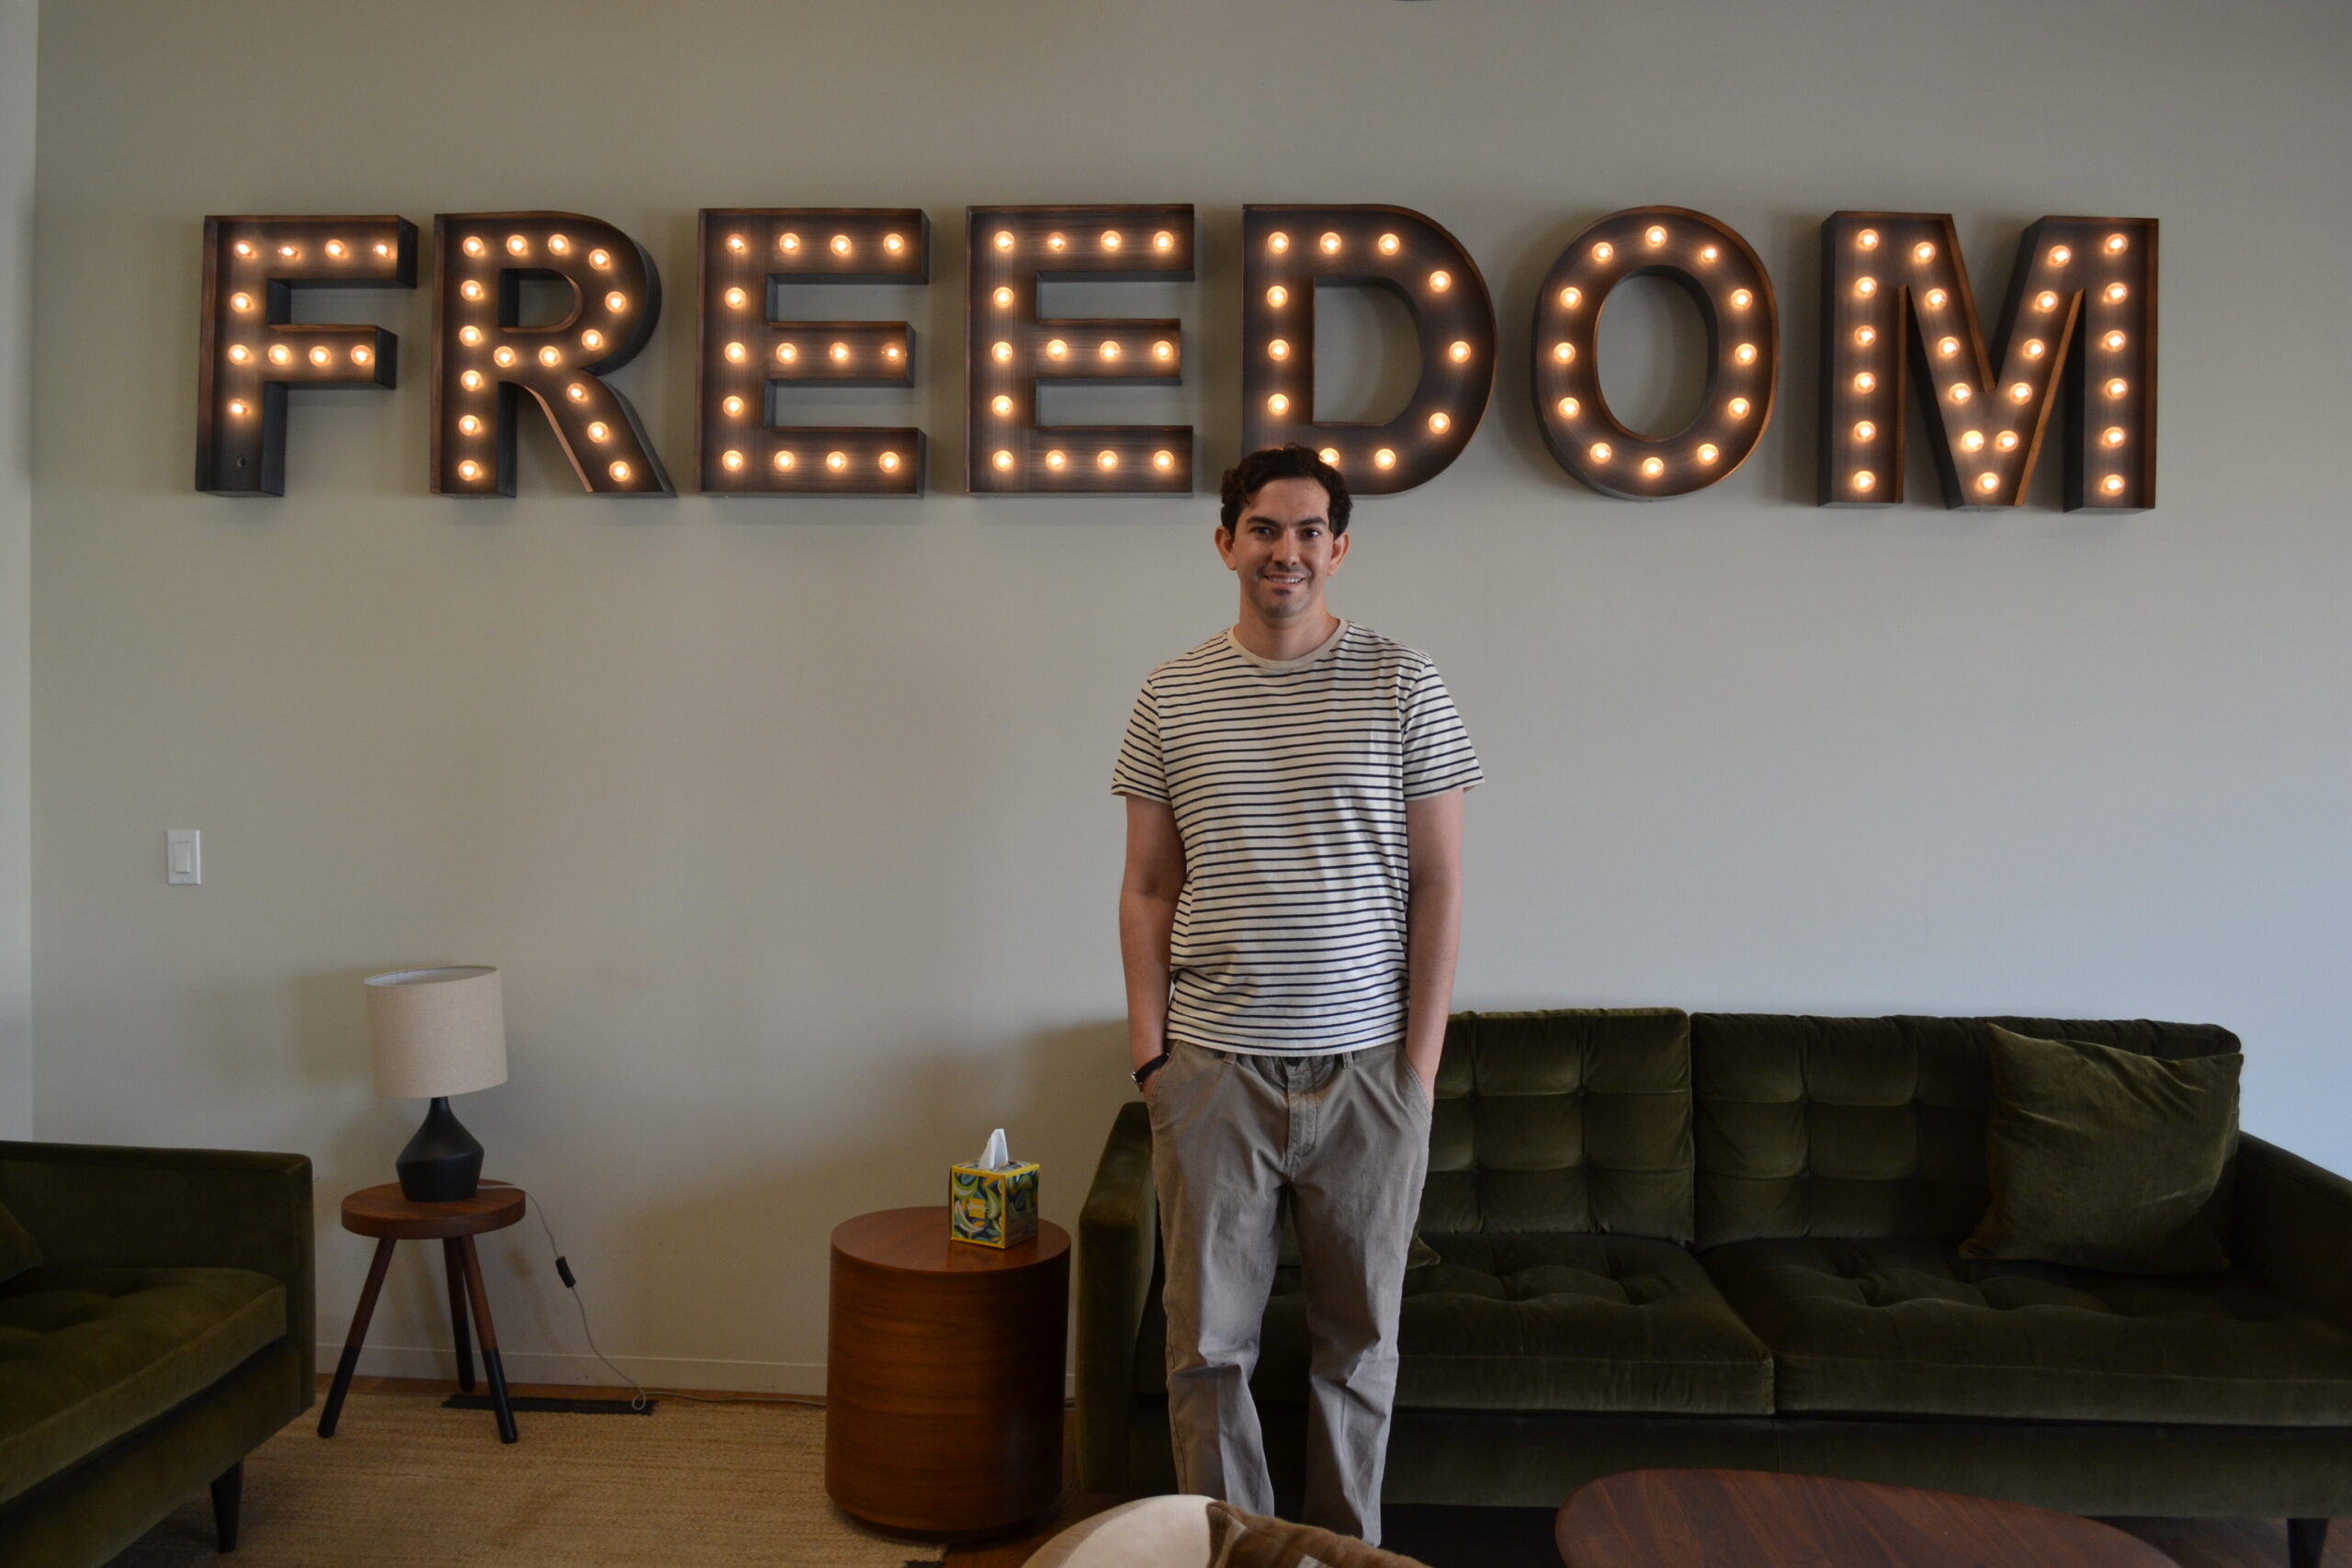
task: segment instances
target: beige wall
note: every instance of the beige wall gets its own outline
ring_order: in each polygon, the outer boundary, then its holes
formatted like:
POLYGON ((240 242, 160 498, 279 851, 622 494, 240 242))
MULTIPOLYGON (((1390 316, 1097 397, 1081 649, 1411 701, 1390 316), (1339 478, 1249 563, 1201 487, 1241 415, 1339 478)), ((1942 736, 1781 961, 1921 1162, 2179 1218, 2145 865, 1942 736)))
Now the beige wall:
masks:
POLYGON ((38 0, 0 0, 0 1137, 26 1137, 31 1131, 30 689, 30 559, 32 487, 29 446, 38 0))
MULTIPOLYGON (((1145 671, 1230 617, 1207 500, 970 501, 944 465, 922 502, 591 502, 535 435, 518 502, 471 505, 426 495, 425 294, 325 298, 312 320, 372 310, 406 340, 408 385, 299 404, 285 500, 231 503, 189 491, 199 224, 205 213, 573 209, 619 221, 658 255, 673 310, 626 386, 674 470, 688 470, 694 212, 704 204, 920 204, 943 235, 912 399, 843 399, 854 415, 911 407, 950 465, 960 452, 959 214, 967 202, 1195 201, 1207 260, 1198 288, 1089 293, 1076 309, 1184 314, 1198 370, 1182 389, 1109 400, 1115 417, 1194 421, 1211 473, 1234 456, 1238 208, 1247 200, 1382 200, 1426 209, 1466 242, 1496 289, 1507 344, 1497 408, 1457 468, 1419 492, 1364 505, 1339 607, 1436 655, 1492 777, 1472 801, 1461 1001, 2214 1019, 2247 1040, 2246 1124, 2346 1168, 2345 1051, 2351 547, 2342 493, 2352 16, 2340 6, 1571 6, 1460 0, 1192 4, 198 6, 120 0, 49 8, 41 41, 33 702, 38 1127, 45 1136, 302 1148, 320 1162, 322 1323, 348 1313, 366 1250, 332 1224, 340 1193, 381 1178, 421 1107, 370 1099, 357 979, 398 964, 486 961, 507 969, 513 1081, 460 1102, 501 1174, 544 1194, 613 1351, 651 1376, 730 1385, 818 1386, 829 1225, 865 1208, 938 1200, 945 1167, 1001 1123, 1044 1165, 1047 1215, 1069 1224, 1122 1089, 1113 901, 1121 833, 1105 774, 1145 671), (2165 222, 2163 505, 2123 520, 2061 514, 2052 476, 2015 516, 1811 506, 1816 227, 1836 208, 1951 210, 1994 300, 2021 225, 2045 213, 2154 214, 2165 222), (1649 508, 1588 494, 1549 465, 1522 397, 1532 294, 1553 254, 1594 216, 1645 201, 1698 207, 1742 229, 1774 271, 1790 352, 1780 419, 1756 459, 1712 492, 1649 508), (204 830, 205 886, 163 885, 162 832, 204 830)), ((520 1371, 584 1376, 583 1343, 535 1235, 493 1247, 492 1289, 520 1371)), ((432 1276, 407 1258, 378 1327, 388 1370, 444 1337, 432 1276)), ((1640 311, 1612 319, 1612 386, 1644 397, 1640 311)))

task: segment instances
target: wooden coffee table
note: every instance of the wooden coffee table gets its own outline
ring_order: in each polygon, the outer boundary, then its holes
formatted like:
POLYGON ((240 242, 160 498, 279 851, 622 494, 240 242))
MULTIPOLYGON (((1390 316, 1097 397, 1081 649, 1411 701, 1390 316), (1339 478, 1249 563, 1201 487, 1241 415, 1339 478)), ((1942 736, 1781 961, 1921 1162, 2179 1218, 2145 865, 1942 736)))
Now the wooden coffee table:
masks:
POLYGON ((1641 1470, 1610 1476, 1580 1488, 1556 1516, 1555 1541, 1569 1568, 2177 1568, 2171 1559, 2147 1543, 2095 1521, 2030 1506, 1904 1486, 1803 1475, 1723 1470, 1641 1470))

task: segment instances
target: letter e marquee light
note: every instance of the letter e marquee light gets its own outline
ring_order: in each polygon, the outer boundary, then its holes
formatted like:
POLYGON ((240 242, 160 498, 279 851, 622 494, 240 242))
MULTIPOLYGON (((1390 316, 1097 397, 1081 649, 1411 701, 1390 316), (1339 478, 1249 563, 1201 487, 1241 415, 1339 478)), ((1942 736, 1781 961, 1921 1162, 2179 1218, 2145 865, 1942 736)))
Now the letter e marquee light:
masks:
POLYGON ((1644 207, 1619 211, 1588 227, 1558 256, 1544 282, 1534 320, 1533 378, 1536 411, 1546 443, 1564 468, 1595 491, 1622 499, 1652 500, 1690 493, 1723 479, 1752 452, 1770 418, 1777 383, 1778 330, 1775 294, 1760 261, 1740 234, 1707 215, 1675 207, 1644 207), (1608 408, 1599 378, 1596 325, 1610 291, 1627 278, 1646 275, 1666 276, 1690 295, 1706 325, 1708 376, 1700 412, 1685 430, 1655 439, 1628 429, 1608 408))
POLYGON ((1182 380, 1182 347, 1179 322, 1163 320, 1042 320, 1037 313, 1040 277, 1066 275, 1101 278, 1189 281, 1193 277, 1194 220, 1191 205, 1092 207, 978 207, 967 209, 967 484, 973 494, 1098 492, 1190 493, 1193 480, 1193 432, 1189 426, 1045 426, 1038 422, 1037 385, 1041 379, 1124 380, 1172 385, 1182 380))
POLYGON ((1427 482, 1458 457, 1476 427, 1491 395, 1496 347, 1495 319, 1485 282, 1469 255, 1451 234, 1424 216, 1400 207, 1367 206, 1252 206, 1244 208, 1243 394, 1242 445, 1244 451, 1294 443, 1317 447, 1324 460, 1342 469, 1354 494, 1392 494, 1427 482), (1385 423, 1318 423, 1314 420, 1315 294, 1317 284, 1383 288, 1402 300, 1415 324, 1421 351, 1421 373, 1403 412, 1385 423))
POLYGON ((653 261, 639 243, 610 223, 570 212, 443 214, 436 219, 431 486, 435 494, 512 497, 514 493, 515 423, 522 392, 537 400, 587 491, 599 494, 666 495, 673 490, 630 403, 600 378, 633 359, 650 337, 660 314, 660 285, 653 261), (522 285, 530 279, 569 284, 574 308, 553 326, 521 326, 522 285))
POLYGON ((928 220, 920 209, 704 209, 699 220, 700 279, 696 440, 700 487, 712 493, 922 493, 923 437, 918 429, 850 426, 777 426, 771 423, 770 389, 791 383, 912 387, 914 335, 905 321, 815 321, 774 320, 776 293, 785 283, 928 283, 928 220))
POLYGON ((1905 372, 1916 372, 1947 508, 1999 510, 2022 504, 2053 403, 2064 398, 2065 411, 2064 507, 2069 511, 2142 512, 2154 505, 2156 220, 2046 216, 2025 231, 1996 343, 1986 344, 1951 217, 1944 214, 1838 212, 1824 222, 1819 499, 1822 505, 1888 504, 1903 499, 1905 372))
POLYGON ((417 229, 397 216, 345 217, 209 217, 206 218, 196 485, 200 491, 231 496, 283 495, 288 387, 394 387, 398 339, 377 326, 292 323, 294 288, 414 287, 417 229))

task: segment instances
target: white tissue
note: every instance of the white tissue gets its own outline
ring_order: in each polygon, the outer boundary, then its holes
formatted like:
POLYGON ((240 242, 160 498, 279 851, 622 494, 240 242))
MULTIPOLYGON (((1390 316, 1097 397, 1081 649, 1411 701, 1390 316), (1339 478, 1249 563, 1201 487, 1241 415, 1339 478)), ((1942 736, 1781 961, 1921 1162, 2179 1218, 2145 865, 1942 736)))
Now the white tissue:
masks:
POLYGON ((1013 1163, 1008 1156, 1005 1131, 1000 1127, 992 1132, 981 1155, 976 1163, 979 1168, 991 1170, 1008 1169, 1013 1163))

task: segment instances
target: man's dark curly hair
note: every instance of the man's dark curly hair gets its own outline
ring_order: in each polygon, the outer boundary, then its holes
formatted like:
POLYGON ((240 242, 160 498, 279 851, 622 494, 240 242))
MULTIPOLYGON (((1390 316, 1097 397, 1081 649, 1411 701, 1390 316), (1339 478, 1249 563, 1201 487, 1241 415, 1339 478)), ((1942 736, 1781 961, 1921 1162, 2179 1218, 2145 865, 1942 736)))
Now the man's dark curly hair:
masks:
POLYGON ((1252 452, 1224 475, 1221 486, 1220 526, 1232 531, 1249 501, 1270 481, 1288 478, 1310 478, 1321 483, 1329 499, 1329 520, 1334 538, 1345 534, 1352 507, 1344 479, 1338 468, 1322 461, 1312 448, 1294 444, 1252 452))

